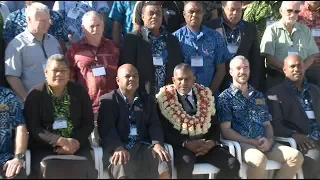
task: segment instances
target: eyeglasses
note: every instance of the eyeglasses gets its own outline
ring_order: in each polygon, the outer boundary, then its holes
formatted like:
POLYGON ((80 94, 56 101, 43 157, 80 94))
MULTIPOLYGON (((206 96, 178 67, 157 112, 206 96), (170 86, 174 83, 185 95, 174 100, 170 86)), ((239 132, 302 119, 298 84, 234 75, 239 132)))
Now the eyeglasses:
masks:
POLYGON ((298 14, 302 11, 299 10, 287 9, 287 12, 290 13, 295 12, 293 13, 298 14))

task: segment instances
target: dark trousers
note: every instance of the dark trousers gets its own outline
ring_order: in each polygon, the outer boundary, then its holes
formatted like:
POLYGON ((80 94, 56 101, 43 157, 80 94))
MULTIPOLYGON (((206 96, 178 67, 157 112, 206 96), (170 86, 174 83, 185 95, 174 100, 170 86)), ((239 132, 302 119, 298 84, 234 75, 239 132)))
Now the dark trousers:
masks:
POLYGON ((303 166, 302 165, 304 177, 306 179, 316 179, 320 178, 320 143, 318 140, 315 144, 315 147, 307 150, 300 150, 303 155, 304 155, 304 159, 303 166))
POLYGON ((194 167, 194 163, 207 163, 211 164, 220 169, 220 170, 217 174, 216 179, 226 178, 230 178, 234 179, 239 177, 240 164, 236 158, 230 154, 228 150, 223 147, 219 146, 214 146, 206 155, 195 157, 194 153, 185 148, 181 147, 173 147, 174 153, 174 160, 175 166, 177 170, 177 175, 178 179, 192 179, 192 174, 194 167))

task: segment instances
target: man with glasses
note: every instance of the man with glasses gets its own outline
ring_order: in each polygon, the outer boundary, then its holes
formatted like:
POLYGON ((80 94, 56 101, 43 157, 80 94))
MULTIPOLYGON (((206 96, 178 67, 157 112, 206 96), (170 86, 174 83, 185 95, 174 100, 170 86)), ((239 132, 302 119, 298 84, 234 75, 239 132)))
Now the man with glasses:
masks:
MULTIPOLYGON (((204 24, 216 30, 221 34, 230 53, 235 56, 238 55, 243 55, 250 61, 252 75, 248 83, 257 89, 259 86, 261 63, 259 44, 259 41, 255 24, 247 22, 242 19, 242 1, 222 1, 222 16, 214 20, 204 22, 204 24)), ((226 83, 223 84, 227 87, 225 88, 229 87, 229 83, 231 82, 231 76, 226 72, 226 83)), ((229 63, 226 63, 228 67, 229 63)))
POLYGON ((193 71, 196 77, 196 82, 210 88, 213 94, 217 97, 219 93, 219 88, 222 82, 226 72, 225 62, 231 59, 232 55, 229 53, 225 43, 223 39, 220 34, 216 31, 202 24, 204 14, 204 10, 200 2, 193 1, 189 1, 185 3, 184 10, 183 14, 187 25, 183 27, 173 33, 179 40, 181 49, 184 57, 184 62, 191 65, 193 71))
POLYGON ((48 57, 54 54, 61 54, 62 52, 59 43, 56 38, 51 35, 47 33, 50 25, 50 16, 49 9, 44 5, 40 3, 33 3, 28 7, 26 15, 27 25, 26 30, 15 37, 8 45, 5 52, 5 72, 6 78, 8 82, 13 90, 21 100, 23 103, 28 91, 34 86, 44 81, 45 79, 44 70, 48 57))
POLYGON ((260 46, 261 53, 266 56, 267 62, 267 74, 266 87, 270 88, 282 82, 284 78, 284 75, 282 71, 283 67, 283 62, 285 58, 289 55, 294 54, 301 56, 304 62, 305 69, 308 69, 313 62, 317 59, 317 55, 319 52, 319 50, 312 35, 310 28, 303 24, 296 22, 298 18, 298 14, 300 13, 300 1, 283 1, 280 9, 280 13, 282 17, 279 21, 268 27, 267 28, 262 38, 260 46))

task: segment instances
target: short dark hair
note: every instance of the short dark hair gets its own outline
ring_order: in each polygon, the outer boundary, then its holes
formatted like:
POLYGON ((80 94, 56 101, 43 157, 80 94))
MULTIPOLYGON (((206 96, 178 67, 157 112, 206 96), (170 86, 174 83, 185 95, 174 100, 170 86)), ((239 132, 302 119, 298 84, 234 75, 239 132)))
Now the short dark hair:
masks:
POLYGON ((160 8, 162 7, 158 4, 157 3, 156 1, 149 1, 145 2, 142 8, 142 14, 144 14, 144 12, 147 6, 152 6, 150 5, 155 6, 159 6, 160 8))
POLYGON ((51 56, 50 56, 47 61, 46 66, 46 68, 49 67, 52 62, 53 61, 64 62, 67 66, 68 67, 69 67, 69 63, 67 59, 66 59, 64 55, 60 54, 55 54, 51 56))
POLYGON ((192 69, 192 68, 189 64, 183 63, 179 63, 181 64, 176 65, 174 69, 174 73, 175 72, 179 70, 185 71, 189 71, 193 72, 192 69))

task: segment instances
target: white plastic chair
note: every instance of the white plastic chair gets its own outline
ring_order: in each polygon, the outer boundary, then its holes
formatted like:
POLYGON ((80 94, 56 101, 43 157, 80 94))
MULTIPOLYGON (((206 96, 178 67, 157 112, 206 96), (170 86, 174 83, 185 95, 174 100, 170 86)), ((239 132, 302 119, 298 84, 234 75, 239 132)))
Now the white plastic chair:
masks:
POLYGON ((26 171, 26 175, 29 176, 30 175, 31 167, 31 154, 30 150, 27 149, 25 153, 25 162, 24 167, 26 171))
MULTIPOLYGON (((220 169, 208 163, 198 163, 194 165, 194 169, 192 173, 193 175, 204 174, 209 174, 209 179, 214 179, 216 173, 217 174, 220 170, 220 169)), ((231 141, 227 140, 223 140, 221 141, 224 145, 228 146, 230 154, 232 154, 235 158, 235 149, 231 141)), ((172 168, 172 177, 173 179, 177 179, 177 174, 176 169, 173 165, 172 168)))
MULTIPOLYGON (((240 172, 239 176, 243 179, 247 179, 247 175, 248 165, 246 162, 242 161, 241 148, 239 143, 235 141, 229 141, 232 142, 236 150, 237 157, 241 165, 240 172)), ((264 178, 272 178, 274 170, 280 169, 282 165, 278 162, 272 160, 268 160, 267 163, 266 168, 265 170, 269 172, 265 174, 268 176, 264 178)), ((290 146, 294 148, 296 148, 296 144, 293 138, 287 138, 279 137, 275 137, 276 142, 277 141, 286 142, 290 143, 290 146)), ((300 168, 297 174, 298 178, 299 179, 303 179, 303 176, 302 169, 300 168)), ((293 178, 296 179, 296 176, 293 178)))
POLYGON ((97 142, 98 142, 97 137, 96 138, 94 132, 92 132, 90 138, 91 138, 93 154, 94 157, 95 167, 97 169, 98 173, 98 179, 102 179, 104 176, 103 164, 102 159, 103 155, 103 151, 102 147, 99 146, 97 142))

